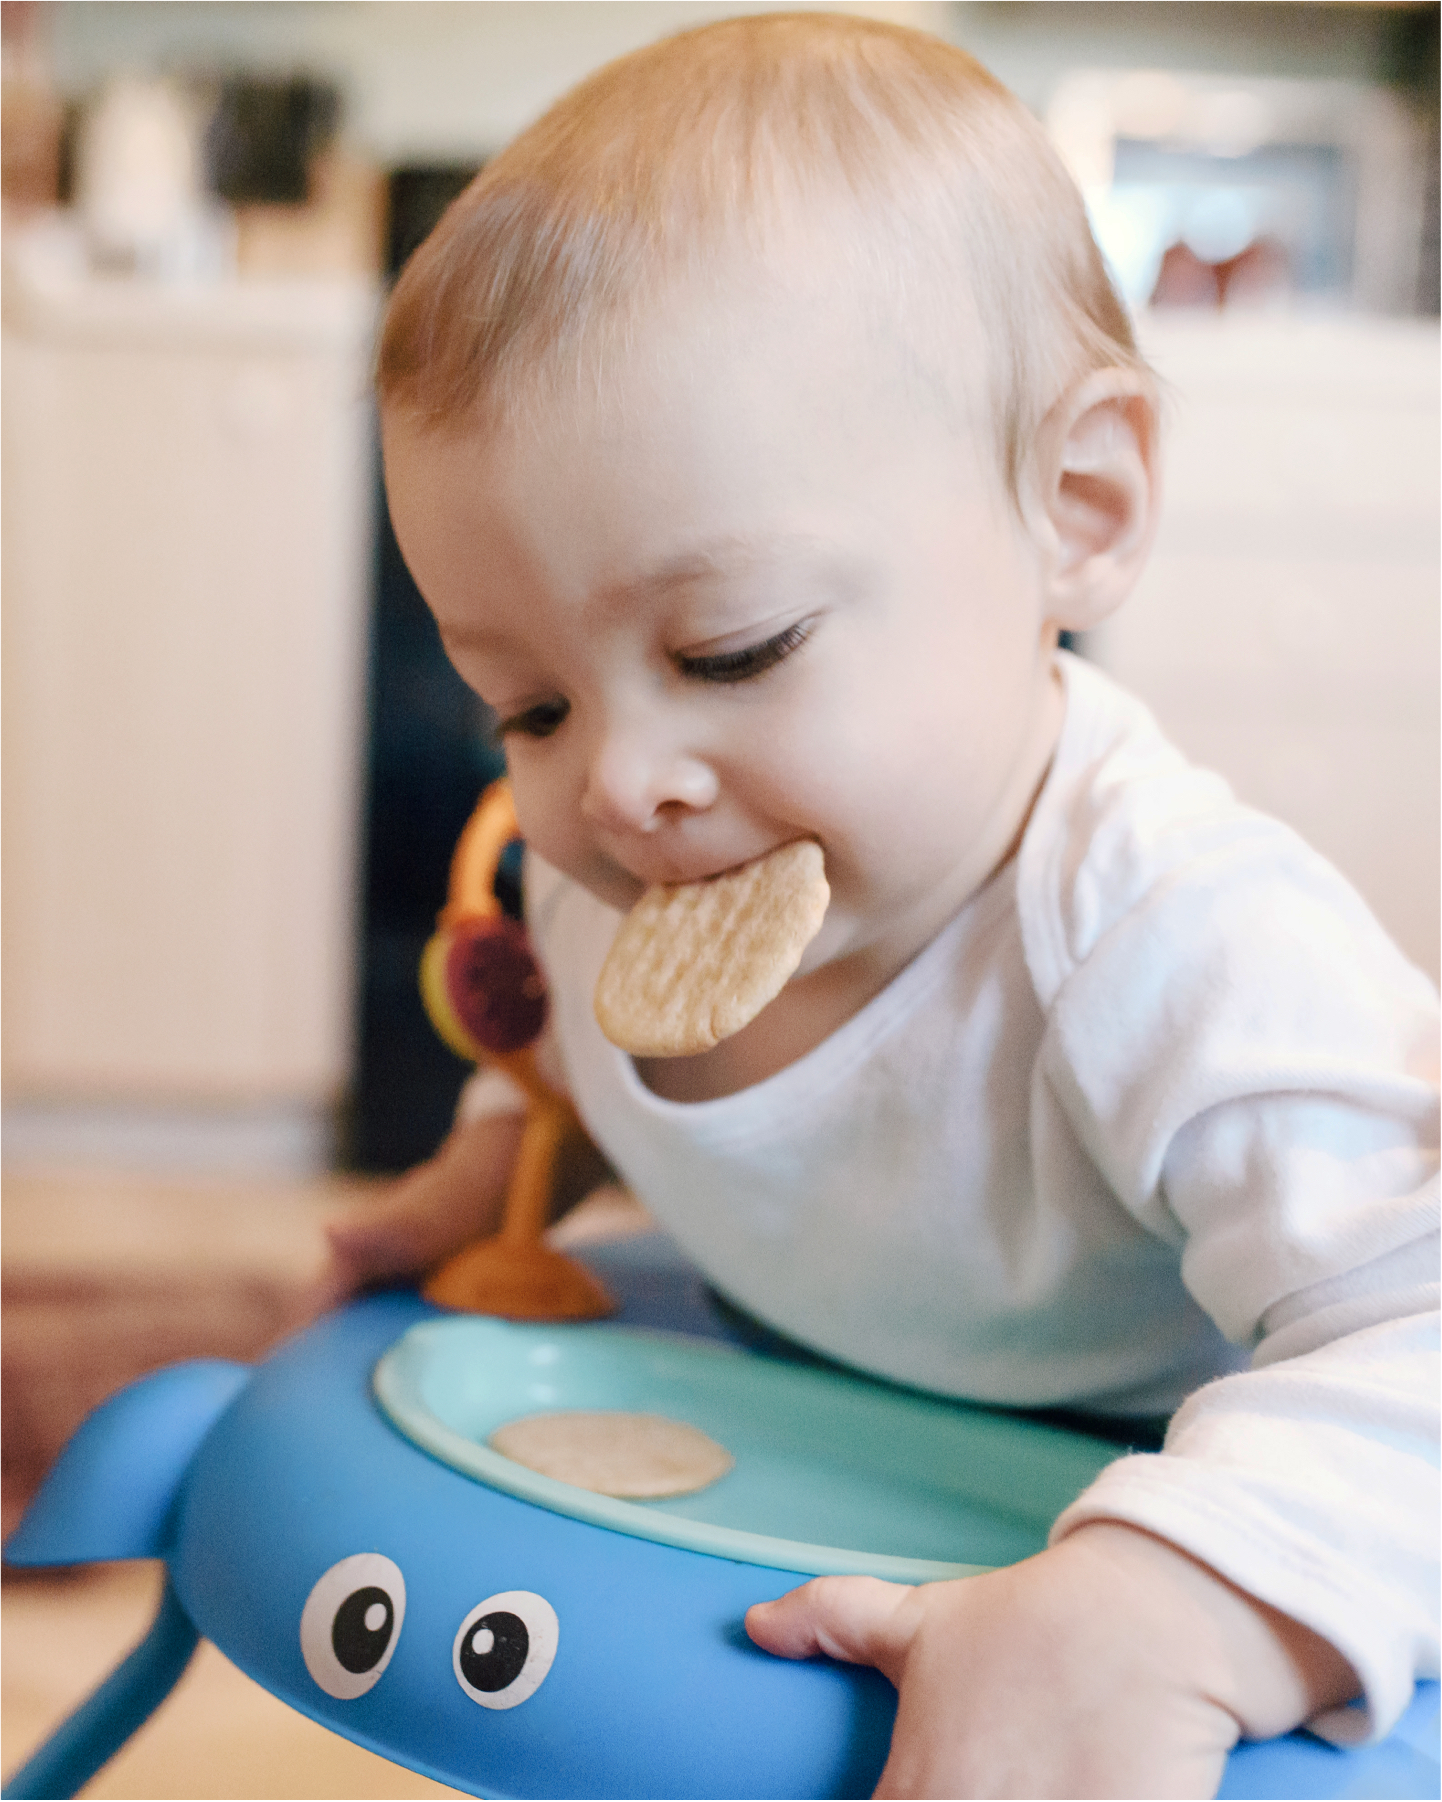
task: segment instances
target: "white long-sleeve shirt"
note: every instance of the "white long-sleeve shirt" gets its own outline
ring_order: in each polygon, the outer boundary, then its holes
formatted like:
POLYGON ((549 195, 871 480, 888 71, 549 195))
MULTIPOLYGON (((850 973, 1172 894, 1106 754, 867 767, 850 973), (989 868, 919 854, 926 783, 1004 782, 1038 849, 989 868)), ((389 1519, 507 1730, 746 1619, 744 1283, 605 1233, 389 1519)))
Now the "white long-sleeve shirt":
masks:
POLYGON ((949 1396, 1031 1407, 1056 1404, 1118 1415, 1175 1412, 1163 1454, 1120 1458, 1056 1522, 1054 1540, 1094 1517, 1125 1520, 1160 1534, 1333 1642, 1361 1676, 1367 1705, 1313 1723, 1338 1739, 1385 1731, 1404 1707, 1415 1675, 1437 1675, 1437 1012, 1432 984, 1402 958, 1349 885, 1290 830, 1238 804, 1220 778, 1189 766, 1143 708, 1092 667, 1062 656, 1069 703, 1057 754, 1016 856, 874 1001, 798 1062, 743 1093, 688 1106, 655 1097, 595 1023, 591 998, 618 916, 533 857, 527 868, 528 921, 552 991, 552 1051, 585 1124, 626 1181, 720 1289, 782 1331, 858 1368, 949 1396))

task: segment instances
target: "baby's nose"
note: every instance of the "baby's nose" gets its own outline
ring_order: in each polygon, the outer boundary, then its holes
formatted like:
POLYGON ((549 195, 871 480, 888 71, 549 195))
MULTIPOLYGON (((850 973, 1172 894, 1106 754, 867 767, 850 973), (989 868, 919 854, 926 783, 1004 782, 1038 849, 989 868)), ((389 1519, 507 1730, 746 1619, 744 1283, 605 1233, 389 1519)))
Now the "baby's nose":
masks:
POLYGON ((680 813, 702 811, 713 805, 720 789, 713 769, 704 761, 678 749, 646 744, 638 735, 611 735, 603 742, 591 762, 582 802, 583 813, 595 824, 611 831, 652 832, 680 813))

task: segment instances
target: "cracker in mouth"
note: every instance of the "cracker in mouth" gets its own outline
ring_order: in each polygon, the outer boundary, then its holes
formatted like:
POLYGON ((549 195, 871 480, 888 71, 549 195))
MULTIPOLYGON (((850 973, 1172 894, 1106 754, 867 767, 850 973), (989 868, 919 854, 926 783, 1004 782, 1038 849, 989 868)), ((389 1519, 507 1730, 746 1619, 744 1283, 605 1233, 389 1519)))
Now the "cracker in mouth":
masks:
POLYGON ((681 885, 658 885, 646 891, 622 923, 598 979, 594 1003, 597 1020, 609 1040, 635 1057, 686 1056, 706 1051, 749 1024, 786 984, 822 923, 830 895, 820 845, 801 839, 712 879, 681 885))

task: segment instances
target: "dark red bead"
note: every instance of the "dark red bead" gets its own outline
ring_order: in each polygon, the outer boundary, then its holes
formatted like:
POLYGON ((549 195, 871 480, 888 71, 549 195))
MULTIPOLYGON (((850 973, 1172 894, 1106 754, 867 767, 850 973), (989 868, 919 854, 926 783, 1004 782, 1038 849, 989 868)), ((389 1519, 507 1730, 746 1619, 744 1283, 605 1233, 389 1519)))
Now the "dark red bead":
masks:
POLYGON ((531 952, 524 926, 504 916, 478 918, 455 928, 446 963, 446 988, 456 1016, 475 1040, 487 1050, 498 1054, 521 1049, 534 1041, 544 1027, 548 1006, 545 981, 531 952))

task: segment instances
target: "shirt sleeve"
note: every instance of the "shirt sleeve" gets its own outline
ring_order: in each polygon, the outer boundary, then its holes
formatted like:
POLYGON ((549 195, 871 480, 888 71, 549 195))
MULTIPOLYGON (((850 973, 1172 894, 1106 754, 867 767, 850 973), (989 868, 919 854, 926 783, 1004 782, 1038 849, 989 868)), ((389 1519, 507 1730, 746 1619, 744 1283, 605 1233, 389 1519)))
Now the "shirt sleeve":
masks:
POLYGON ((1310 1723, 1329 1738, 1351 1740, 1387 1732, 1407 1704, 1415 1677, 1438 1675, 1437 1003, 1431 985, 1401 957, 1348 884, 1285 829, 1249 815, 1236 833, 1218 830, 1202 856, 1162 868, 1117 918, 1092 905, 1098 929, 1054 997, 1043 1054, 1046 1078, 1111 1189, 1144 1226, 1177 1247, 1185 1286, 1231 1339, 1251 1352, 1250 1369, 1203 1386, 1176 1413, 1161 1455, 1129 1457, 1110 1467, 1056 1523, 1055 1539, 1098 1517, 1131 1522, 1178 1544, 1244 1589, 1320 1633, 1347 1657, 1363 1683, 1364 1703, 1310 1723))
POLYGON ((528 1104, 525 1091, 503 1071, 495 1066, 477 1069, 465 1082, 458 1097, 455 1117, 457 1125, 468 1125, 483 1119, 506 1114, 524 1114, 528 1104))

